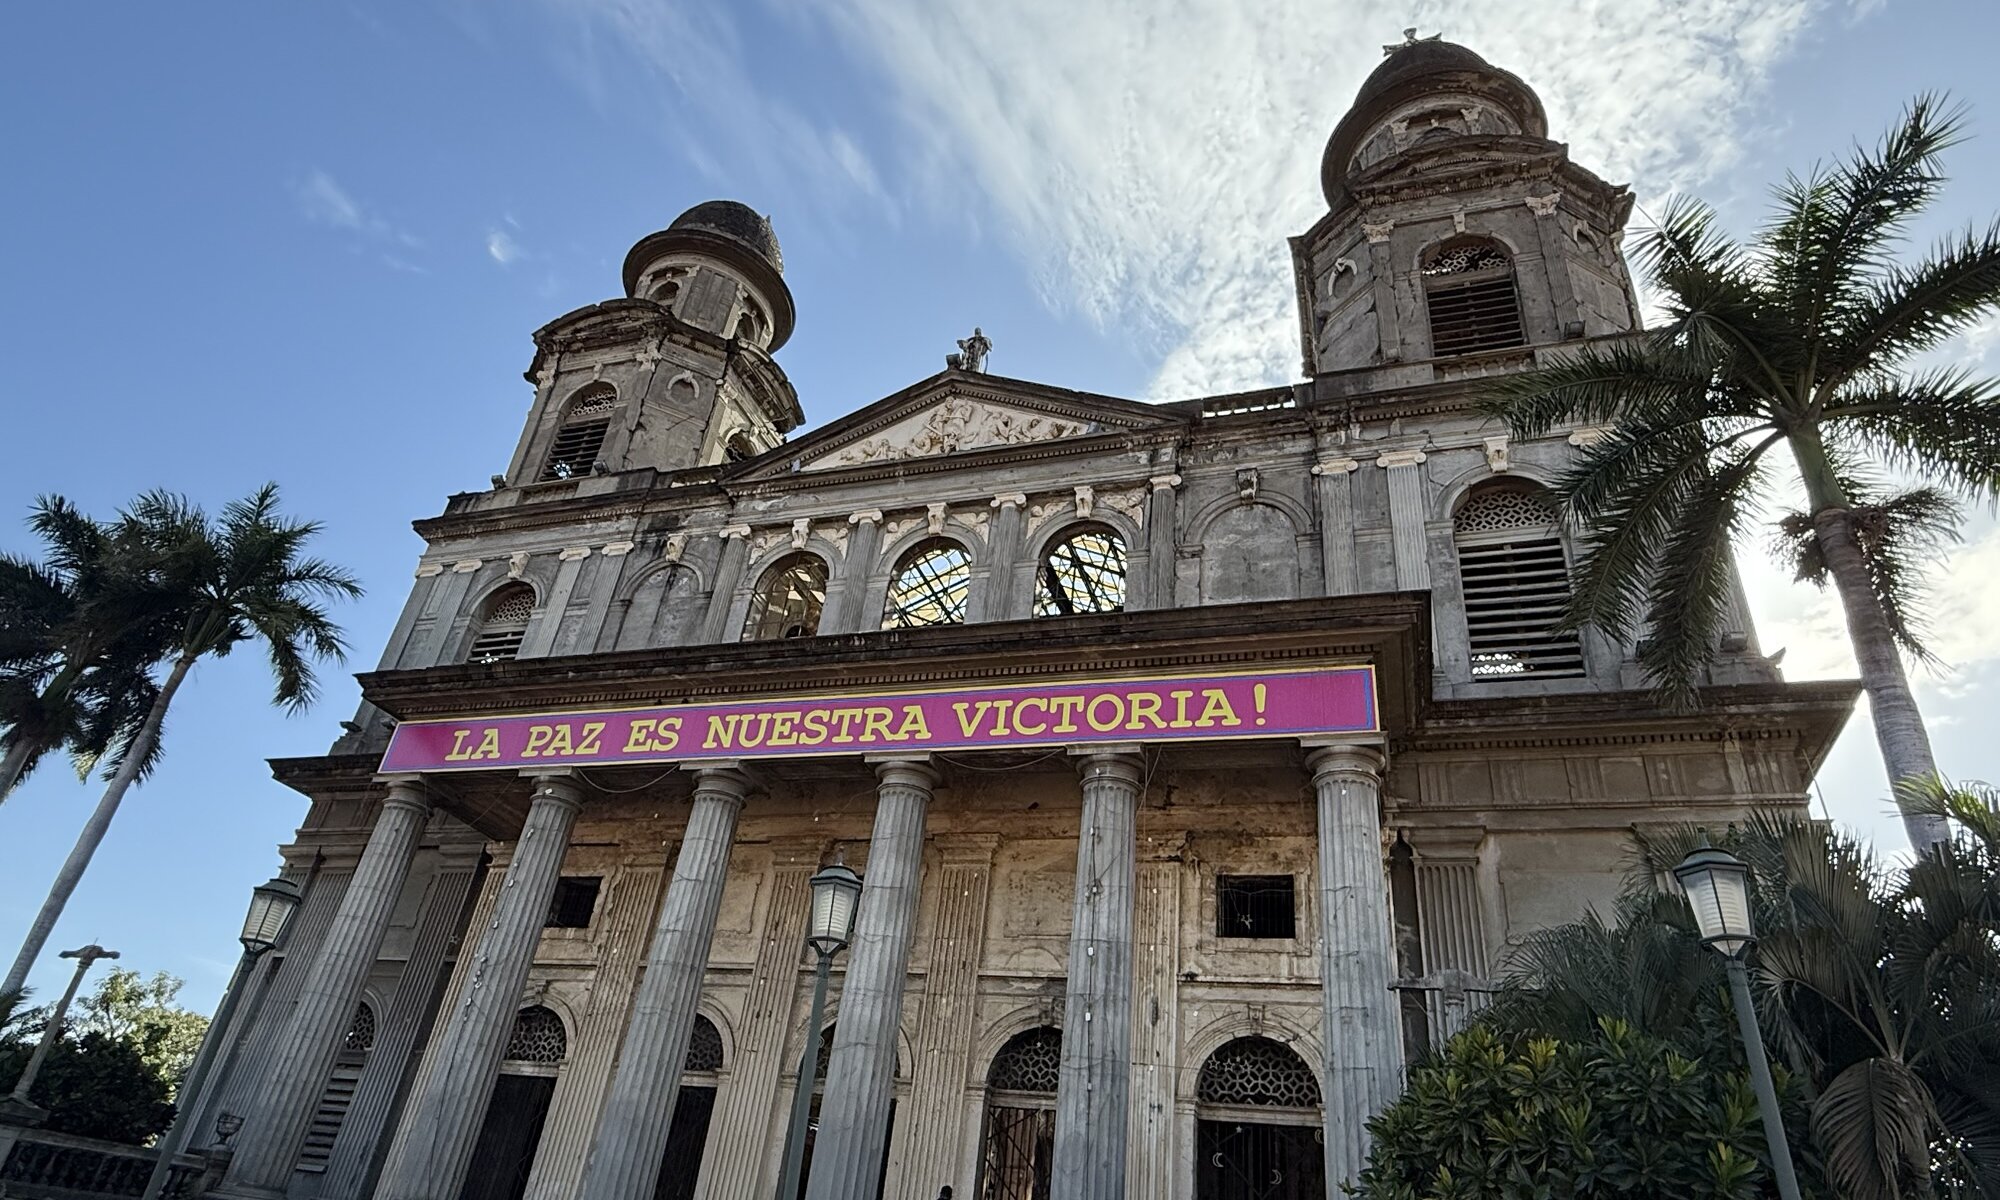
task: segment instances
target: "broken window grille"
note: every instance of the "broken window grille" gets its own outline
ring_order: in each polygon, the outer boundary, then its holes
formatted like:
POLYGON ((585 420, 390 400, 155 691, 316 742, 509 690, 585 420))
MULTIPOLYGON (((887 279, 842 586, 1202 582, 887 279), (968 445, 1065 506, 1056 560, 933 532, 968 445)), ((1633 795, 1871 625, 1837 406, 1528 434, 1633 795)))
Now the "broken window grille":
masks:
POLYGON ((1089 527, 1061 539, 1050 548, 1038 569, 1034 613, 1035 617, 1118 612, 1124 609, 1126 594, 1126 556, 1122 539, 1109 528, 1089 527))
POLYGON ((1217 881, 1217 936, 1221 938, 1290 939, 1296 937, 1295 880, 1291 875, 1219 875, 1217 881))
POLYGON ((747 642, 815 636, 822 615, 829 575, 827 564, 814 554, 797 553, 782 559, 766 571, 751 599, 741 639, 747 642))
POLYGON ((587 928, 590 924, 601 888, 601 877, 566 876, 558 879, 545 923, 545 928, 587 928))
POLYGON ((468 663, 488 663, 513 660, 518 656, 534 606, 535 597, 532 589, 522 584, 514 584, 500 590, 489 600, 468 654, 468 663))
POLYGON ((882 625, 885 629, 911 628, 963 623, 967 616, 970 576, 970 557, 960 545, 944 539, 930 539, 912 548, 901 558, 888 592, 882 625))
POLYGON ((1517 487, 1491 487, 1474 493, 1454 515, 1454 530, 1473 677, 1575 677, 1585 673, 1580 642, 1575 632, 1558 629, 1570 599, 1569 567, 1554 513, 1540 493, 1517 487))
POLYGON ((617 393, 611 385, 601 382, 584 386, 567 404, 562 422, 539 478, 542 482, 590 475, 600 456, 609 430, 611 415, 617 404, 617 393))
POLYGON ((1439 357, 1518 347, 1526 344, 1512 262, 1499 244, 1484 238, 1458 238, 1444 244, 1431 254, 1422 270, 1434 355, 1439 357))

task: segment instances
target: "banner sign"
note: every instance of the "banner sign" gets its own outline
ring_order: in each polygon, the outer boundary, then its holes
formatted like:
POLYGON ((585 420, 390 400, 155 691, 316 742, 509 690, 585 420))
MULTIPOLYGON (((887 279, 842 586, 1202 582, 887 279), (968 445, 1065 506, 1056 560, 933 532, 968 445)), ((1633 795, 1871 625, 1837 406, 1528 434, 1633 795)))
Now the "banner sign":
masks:
POLYGON ((380 770, 386 772, 484 770, 552 765, 590 765, 1061 746, 1093 743, 1191 741, 1375 732, 1378 718, 1372 666, 1099 681, 1057 682, 905 693, 688 703, 642 709, 413 721, 397 726, 380 770))

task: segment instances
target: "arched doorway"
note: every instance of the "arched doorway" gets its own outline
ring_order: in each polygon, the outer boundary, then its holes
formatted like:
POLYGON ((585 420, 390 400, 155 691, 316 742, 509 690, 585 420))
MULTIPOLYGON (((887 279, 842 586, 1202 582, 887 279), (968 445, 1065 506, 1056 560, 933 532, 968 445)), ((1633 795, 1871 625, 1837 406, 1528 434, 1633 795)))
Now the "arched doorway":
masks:
POLYGON ((1321 1098, 1318 1082, 1308 1064, 1286 1045, 1261 1036, 1234 1039, 1216 1050, 1203 1065, 1197 1082, 1196 1197, 1200 1200, 1320 1200, 1326 1195, 1321 1098))
POLYGON ((552 1010, 539 1004, 519 1011, 473 1155, 460 1200, 521 1200, 532 1168, 560 1066, 567 1052, 567 1035, 560 1017, 552 1010))
POLYGON ((692 1200, 696 1192, 708 1130, 716 1099, 723 1056, 721 1033, 708 1018, 697 1014, 684 1061, 682 1080, 672 1117, 660 1175, 656 1185, 654 1200, 692 1200))
POLYGON ((982 1140, 979 1200, 1051 1200, 1051 1168, 1054 1138, 1056 1098, 1061 1050, 1061 1030, 1053 1026, 1040 1026, 1013 1036, 996 1054, 987 1075, 986 1110, 982 1140))

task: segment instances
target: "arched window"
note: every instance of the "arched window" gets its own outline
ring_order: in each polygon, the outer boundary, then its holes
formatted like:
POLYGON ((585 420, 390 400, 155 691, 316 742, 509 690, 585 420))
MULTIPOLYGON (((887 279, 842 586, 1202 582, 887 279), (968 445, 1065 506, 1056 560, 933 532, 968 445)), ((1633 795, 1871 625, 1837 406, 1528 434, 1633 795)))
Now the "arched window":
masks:
POLYGON ((761 341, 766 324, 761 312, 755 304, 746 301, 738 316, 733 335, 734 337, 755 342, 761 341))
POLYGON ((910 628, 962 623, 966 619, 970 579, 970 556, 960 545, 947 539, 933 538, 912 547, 899 561, 888 590, 882 625, 886 629, 910 628))
POLYGON ((518 656, 534 606, 534 592, 528 585, 516 583, 500 588, 487 600, 467 657, 469 663, 487 663, 512 660, 518 656))
POLYGON ((754 457, 761 452, 745 431, 738 430, 730 435, 724 443, 724 461, 731 463, 742 462, 754 457))
POLYGON ((611 416, 617 405, 617 391, 608 383, 598 382, 584 386, 567 402, 561 423, 539 478, 543 481, 566 479, 590 474, 599 458, 610 427, 611 416))
POLYGON ((1220 1047, 1204 1063, 1197 1078, 1196 1195, 1201 1196, 1319 1197, 1327 1195, 1319 1086, 1310 1067, 1291 1048, 1265 1037, 1236 1038, 1220 1047))
POLYGON ((343 1039, 327 1082, 312 1118, 296 1161, 296 1169, 310 1173, 326 1172, 340 1130, 353 1104, 376 1036, 377 1020, 374 1010, 364 1001, 359 1004, 343 1039))
POLYGON ((703 1153, 719 1085, 718 1073, 723 1068, 723 1046, 720 1032, 707 1017, 696 1014, 684 1063, 682 1081, 674 1108, 653 1200, 693 1200, 699 1185, 703 1160, 703 1153))
POLYGON ((1504 248, 1491 239, 1460 236, 1437 246, 1424 259, 1422 275, 1434 355, 1439 357, 1522 346, 1525 340, 1512 262, 1504 248))
POLYGON ((567 1046, 566 1032, 559 1016, 546 1006, 535 1005, 519 1011, 505 1049, 505 1061, 552 1066, 561 1063, 566 1054, 567 1046))
POLYGON ((1473 676, 1482 678, 1530 675, 1540 678, 1582 675, 1585 670, 1577 634, 1556 629, 1570 598, 1568 566, 1554 514, 1540 491, 1506 485, 1485 487, 1471 494, 1454 514, 1454 532, 1473 676))
POLYGON ((1050 546, 1038 568, 1034 609, 1034 616, 1060 616, 1123 611, 1126 597, 1126 556, 1123 541, 1113 530, 1102 526, 1086 526, 1068 534, 1050 546))
POLYGON ((784 557, 765 572, 751 600, 742 635, 744 641, 770 640, 813 636, 817 631, 823 608, 829 573, 826 563, 816 555, 801 552, 784 557))
POLYGON ((980 1197, 984 1200, 1047 1200, 1051 1195, 1055 1108, 1061 1051, 1061 1029, 1044 1025, 1016 1035, 1001 1047, 988 1071, 985 1131, 982 1143, 980 1197))

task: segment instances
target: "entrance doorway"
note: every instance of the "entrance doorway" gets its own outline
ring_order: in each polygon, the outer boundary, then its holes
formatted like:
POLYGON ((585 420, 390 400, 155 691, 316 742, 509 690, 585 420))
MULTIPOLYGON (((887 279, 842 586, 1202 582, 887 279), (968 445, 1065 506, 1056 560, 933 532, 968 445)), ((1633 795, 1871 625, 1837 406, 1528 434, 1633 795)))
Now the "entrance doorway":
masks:
POLYGON ((566 1033, 559 1016, 547 1007, 535 1006, 522 1010, 517 1017, 460 1196, 462 1200, 520 1200, 525 1192, 556 1083, 556 1073, 566 1053, 566 1033))
POLYGON ((1004 1044, 996 1055, 987 1075, 987 1108, 982 1143, 979 1200, 1050 1200, 1057 1081, 1059 1076, 1061 1030, 1052 1026, 1042 1026, 1020 1033, 1004 1044))
POLYGON ((1284 1044, 1263 1037, 1246 1037, 1224 1044, 1204 1064, 1197 1082, 1195 1200, 1322 1200, 1326 1192, 1321 1096, 1315 1076, 1305 1061, 1284 1044))

